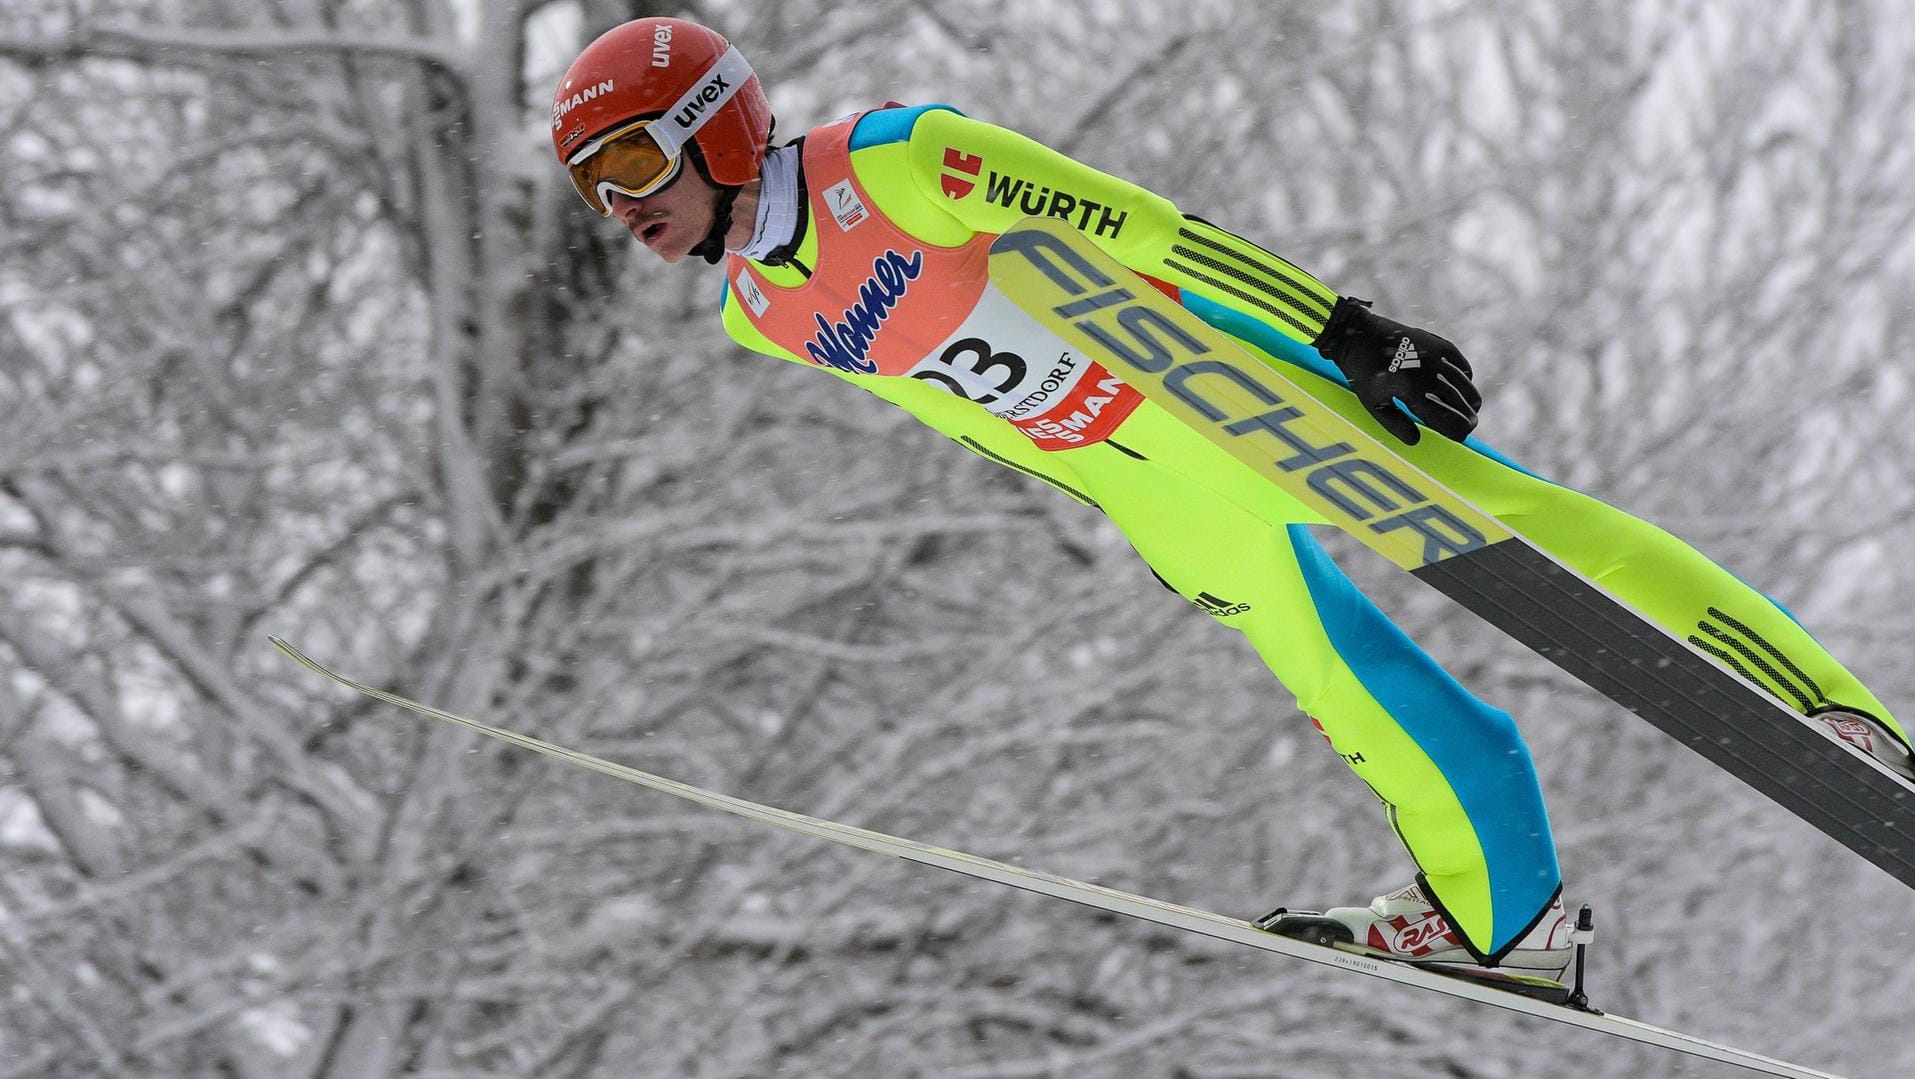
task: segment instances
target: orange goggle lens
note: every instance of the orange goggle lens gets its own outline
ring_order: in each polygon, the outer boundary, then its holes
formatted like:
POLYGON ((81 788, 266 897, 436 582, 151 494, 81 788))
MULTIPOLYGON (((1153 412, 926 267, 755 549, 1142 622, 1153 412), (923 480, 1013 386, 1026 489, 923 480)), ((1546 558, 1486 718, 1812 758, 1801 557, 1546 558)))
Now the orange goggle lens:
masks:
POLYGON ((610 216, 609 196, 614 190, 638 199, 662 189, 676 177, 683 155, 666 153, 647 129, 652 121, 642 120, 613 131, 587 144, 568 160, 567 167, 575 188, 588 205, 601 215, 610 216))

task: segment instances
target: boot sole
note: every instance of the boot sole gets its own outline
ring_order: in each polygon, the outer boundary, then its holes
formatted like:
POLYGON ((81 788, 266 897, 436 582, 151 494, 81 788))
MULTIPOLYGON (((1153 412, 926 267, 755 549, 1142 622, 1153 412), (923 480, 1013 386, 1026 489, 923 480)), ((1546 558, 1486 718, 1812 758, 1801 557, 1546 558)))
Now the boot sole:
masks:
POLYGON ((1569 1006, 1572 993, 1571 989, 1559 980, 1543 976, 1519 973, 1507 969, 1411 960, 1357 943, 1348 927, 1339 921, 1310 912, 1294 912, 1278 910, 1253 923, 1264 931, 1307 943, 1422 969, 1558 1005, 1569 1006))

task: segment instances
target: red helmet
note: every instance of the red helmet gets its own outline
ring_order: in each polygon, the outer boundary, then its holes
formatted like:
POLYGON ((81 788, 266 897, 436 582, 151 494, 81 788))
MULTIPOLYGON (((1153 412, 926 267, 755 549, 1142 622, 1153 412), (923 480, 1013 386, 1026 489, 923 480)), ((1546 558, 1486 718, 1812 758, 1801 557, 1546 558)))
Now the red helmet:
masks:
POLYGON ((719 33, 694 22, 669 18, 644 18, 615 26, 588 45, 566 71, 554 99, 552 136, 556 154, 562 164, 597 137, 640 117, 660 116, 653 132, 668 154, 676 154, 686 142, 696 146, 709 180, 718 185, 740 186, 757 177, 770 137, 773 119, 762 85, 742 56, 719 33))

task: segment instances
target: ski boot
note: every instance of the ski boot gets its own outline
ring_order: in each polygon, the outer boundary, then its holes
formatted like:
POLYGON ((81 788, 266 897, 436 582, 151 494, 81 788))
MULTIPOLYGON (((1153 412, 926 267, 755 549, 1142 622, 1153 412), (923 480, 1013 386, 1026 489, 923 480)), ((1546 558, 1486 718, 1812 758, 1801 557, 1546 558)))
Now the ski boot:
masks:
POLYGON ((1321 912, 1277 910, 1255 921, 1256 927, 1280 935, 1414 965, 1492 985, 1556 1003, 1570 1003, 1575 995, 1561 980, 1577 948, 1560 895, 1532 928, 1493 966, 1484 965, 1473 955, 1416 883, 1375 899, 1368 908, 1331 908, 1321 912))
POLYGON ((1842 740, 1862 750, 1900 776, 1915 781, 1915 761, 1908 746, 1882 723, 1864 713, 1833 704, 1809 713, 1809 717, 1823 724, 1842 740))

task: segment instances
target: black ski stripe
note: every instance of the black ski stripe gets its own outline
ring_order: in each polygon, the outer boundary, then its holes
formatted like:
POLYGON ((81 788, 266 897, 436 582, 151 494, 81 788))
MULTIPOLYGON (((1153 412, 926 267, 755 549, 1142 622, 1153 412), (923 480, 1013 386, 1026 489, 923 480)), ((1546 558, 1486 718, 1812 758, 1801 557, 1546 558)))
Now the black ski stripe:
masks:
POLYGON ((1720 609, 1712 606, 1708 610, 1708 615, 1720 621, 1770 654, 1802 683, 1817 702, 1826 702, 1828 699, 1815 680, 1803 671, 1782 651, 1754 630, 1720 609))
POLYGON ((970 436, 965 436, 957 440, 975 452, 995 462, 1047 483, 1087 506, 1096 507, 1097 503, 1092 498, 1059 480, 998 454, 989 449, 970 436))
POLYGON ((1211 224, 1214 229, 1237 240, 1250 250, 1267 255, 1289 271, 1265 265, 1244 250, 1220 243, 1187 227, 1179 227, 1180 237, 1236 259, 1253 270, 1282 284, 1299 296, 1315 301, 1322 309, 1322 317, 1327 320, 1336 295, 1323 285, 1322 291, 1331 293, 1327 299, 1317 295, 1318 289, 1312 289, 1308 283, 1309 275, 1253 242, 1211 224), (1298 280, 1299 275, 1307 280, 1298 280))
MULTIPOLYGON (((1733 651, 1766 676, 1770 682, 1784 690, 1799 703, 1804 712, 1814 707, 1815 702, 1763 657, 1748 645, 1708 622, 1704 621, 1698 624, 1698 628, 1733 651)), ((1748 674, 1746 669, 1737 664, 1738 671, 1747 679, 1748 674)))
POLYGON ((1320 331, 1320 327, 1313 328, 1297 318, 1295 314, 1280 308, 1261 298, 1231 284, 1201 272, 1194 267, 1166 258, 1165 265, 1261 309, 1280 319, 1306 336, 1313 336, 1320 331))

